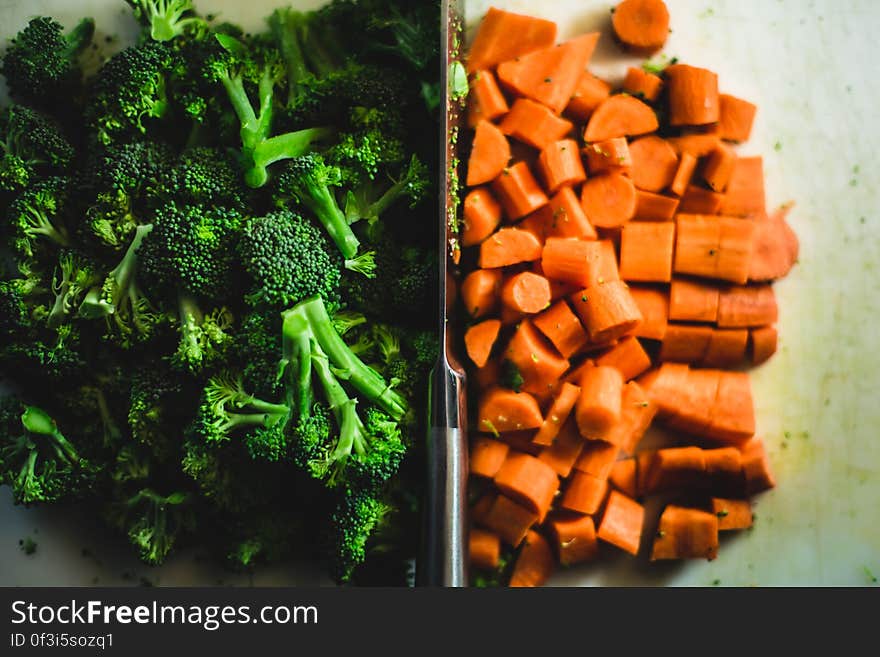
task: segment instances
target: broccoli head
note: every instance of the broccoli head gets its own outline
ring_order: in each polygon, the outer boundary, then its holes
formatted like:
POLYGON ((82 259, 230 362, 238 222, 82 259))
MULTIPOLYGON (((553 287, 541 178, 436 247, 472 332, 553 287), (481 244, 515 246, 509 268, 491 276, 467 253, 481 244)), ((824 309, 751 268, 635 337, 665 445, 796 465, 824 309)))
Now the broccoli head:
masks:
POLYGON ((0 192, 18 193, 44 177, 64 173, 74 158, 74 148, 55 121, 41 112, 21 105, 10 105, 0 113, 0 142, 3 146, 3 154, 0 160, 0 192))
POLYGON ((189 205, 215 206, 231 208, 244 213, 250 205, 247 189, 243 186, 237 162, 231 157, 225 148, 195 147, 184 151, 174 165, 164 168, 162 177, 153 194, 167 202, 172 201, 189 205))
POLYGON ((330 541, 332 552, 330 560, 331 572, 338 582, 344 583, 350 580, 356 568, 365 561, 371 536, 386 520, 391 510, 390 506, 376 496, 362 491, 346 490, 341 495, 330 521, 330 541))
POLYGON ((134 16, 149 32, 149 37, 156 41, 168 41, 188 33, 205 31, 208 27, 204 20, 195 15, 192 0, 125 0, 133 9, 134 16))

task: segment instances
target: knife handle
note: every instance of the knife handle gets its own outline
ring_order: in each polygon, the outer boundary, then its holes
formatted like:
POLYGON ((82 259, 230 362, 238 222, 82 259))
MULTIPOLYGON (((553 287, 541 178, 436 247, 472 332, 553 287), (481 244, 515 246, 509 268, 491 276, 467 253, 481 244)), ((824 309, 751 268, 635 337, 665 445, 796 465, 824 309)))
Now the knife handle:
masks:
POLYGON ((423 524, 422 553, 417 563, 416 581, 418 586, 445 587, 462 587, 468 585, 467 572, 467 446, 465 426, 464 382, 463 377, 442 361, 432 374, 430 388, 430 422, 427 440, 427 460, 428 468, 423 506, 423 524))

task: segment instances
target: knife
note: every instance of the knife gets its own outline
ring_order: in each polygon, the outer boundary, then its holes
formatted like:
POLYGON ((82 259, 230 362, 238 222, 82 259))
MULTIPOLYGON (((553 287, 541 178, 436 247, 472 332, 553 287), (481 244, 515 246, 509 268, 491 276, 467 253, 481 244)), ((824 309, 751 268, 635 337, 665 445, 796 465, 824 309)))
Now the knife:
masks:
POLYGON ((458 151, 457 141, 463 102, 454 89, 461 84, 462 68, 458 60, 463 43, 463 0, 443 0, 441 4, 442 38, 441 80, 443 119, 441 135, 439 249, 440 313, 440 355, 431 375, 429 399, 429 427, 427 439, 427 474, 423 508, 422 552, 417 562, 416 581, 418 586, 458 587, 467 586, 467 535, 466 512, 467 461, 465 379, 464 372, 454 353, 453 315, 455 294, 454 272, 458 256, 457 237, 458 189, 457 176, 458 151))

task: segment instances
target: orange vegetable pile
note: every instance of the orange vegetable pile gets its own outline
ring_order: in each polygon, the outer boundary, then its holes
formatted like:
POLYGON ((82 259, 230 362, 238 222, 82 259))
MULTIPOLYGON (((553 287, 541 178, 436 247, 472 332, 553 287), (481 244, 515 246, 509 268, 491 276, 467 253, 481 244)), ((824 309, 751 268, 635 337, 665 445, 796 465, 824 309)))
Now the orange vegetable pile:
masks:
MULTIPOLYGON (((674 62, 658 73, 630 67, 619 90, 586 70, 600 34, 592 32, 556 45, 556 23, 492 8, 486 13, 466 60, 470 83, 468 125, 473 129, 463 206, 461 302, 468 317, 463 343, 470 362, 469 390, 472 394, 470 556, 473 570, 489 581, 529 587, 544 583, 556 567, 594 560, 604 551, 616 549, 657 560, 717 557, 719 533, 752 526, 751 496, 775 485, 761 439, 755 436, 754 404, 746 365, 765 362, 776 350, 778 309, 771 282, 787 274, 797 260, 798 240, 786 222, 787 208, 766 214, 761 157, 740 157, 734 144, 748 140, 756 106, 720 92, 715 72, 674 62), (675 438, 660 449, 640 446, 646 430, 656 422, 675 438), (659 518, 646 517, 645 498, 658 495, 663 504, 659 518)), ((664 43, 670 16, 661 0, 623 0, 614 12, 612 24, 618 44, 642 54, 658 50, 664 43)))

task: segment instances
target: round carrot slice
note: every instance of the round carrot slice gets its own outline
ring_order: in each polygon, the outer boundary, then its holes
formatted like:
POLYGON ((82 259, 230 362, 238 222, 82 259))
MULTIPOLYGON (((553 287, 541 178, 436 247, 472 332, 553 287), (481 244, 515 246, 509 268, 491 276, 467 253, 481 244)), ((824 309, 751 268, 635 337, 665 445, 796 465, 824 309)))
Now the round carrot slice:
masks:
POLYGON ((636 193, 634 184, 629 178, 619 173, 611 173, 590 178, 584 183, 581 193, 581 205, 589 221, 596 227, 610 229, 617 228, 621 226, 634 216, 636 205, 636 193))
POLYGON ((652 135, 633 141, 629 146, 629 152, 632 159, 632 176, 635 186, 639 189, 651 192, 659 192, 672 184, 677 170, 678 158, 672 146, 662 138, 652 135))
POLYGON ((509 143, 498 127, 486 120, 482 120, 477 123, 471 152, 468 162, 466 185, 471 186, 483 184, 488 182, 499 176, 506 166, 511 156, 509 143))
POLYGON ((612 24, 615 35, 624 46, 646 54, 658 50, 664 45, 669 33, 669 12, 663 0, 624 0, 615 8, 612 18, 612 24))

